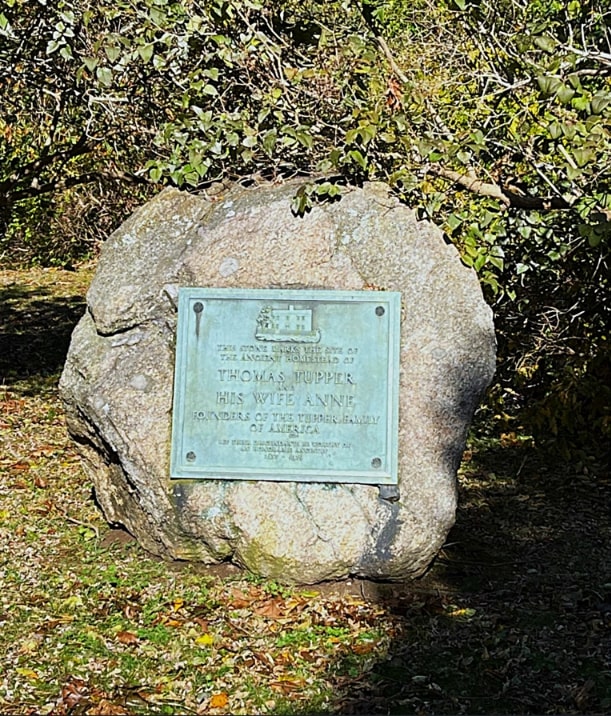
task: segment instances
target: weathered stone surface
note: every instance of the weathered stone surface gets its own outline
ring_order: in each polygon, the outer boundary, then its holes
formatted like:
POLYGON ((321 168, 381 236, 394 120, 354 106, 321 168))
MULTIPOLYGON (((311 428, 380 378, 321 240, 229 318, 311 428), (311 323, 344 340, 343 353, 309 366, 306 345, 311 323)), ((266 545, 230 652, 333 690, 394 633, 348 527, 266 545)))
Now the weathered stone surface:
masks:
POLYGON ((67 409, 69 429, 77 442, 107 520, 124 525, 149 550, 164 557, 212 562, 231 559, 260 574, 286 581, 305 583, 354 575, 376 578, 401 579, 420 575, 441 546, 454 520, 456 504, 455 476, 471 416, 494 371, 495 343, 491 311, 485 303, 475 274, 461 264, 456 249, 445 244, 438 228, 419 221, 379 183, 346 190, 340 202, 316 207, 302 219, 291 215, 290 201, 300 183, 235 188, 211 200, 168 189, 135 213, 106 243, 87 301, 89 310, 76 328, 60 386, 67 409), (169 458, 177 287, 314 288, 357 290, 371 286, 402 292, 402 342, 400 389, 399 502, 380 499, 378 489, 370 486, 236 481, 170 482, 169 458))

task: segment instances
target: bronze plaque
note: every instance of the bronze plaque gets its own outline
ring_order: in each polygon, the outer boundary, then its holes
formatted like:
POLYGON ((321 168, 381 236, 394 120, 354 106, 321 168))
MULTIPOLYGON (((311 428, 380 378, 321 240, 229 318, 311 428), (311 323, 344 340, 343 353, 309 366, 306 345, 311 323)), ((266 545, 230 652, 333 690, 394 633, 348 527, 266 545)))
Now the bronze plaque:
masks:
POLYGON ((172 478, 269 480, 387 484, 397 484, 398 391, 400 336, 400 293, 394 292, 303 290, 260 290, 185 288, 180 290, 175 375, 171 465, 172 478))

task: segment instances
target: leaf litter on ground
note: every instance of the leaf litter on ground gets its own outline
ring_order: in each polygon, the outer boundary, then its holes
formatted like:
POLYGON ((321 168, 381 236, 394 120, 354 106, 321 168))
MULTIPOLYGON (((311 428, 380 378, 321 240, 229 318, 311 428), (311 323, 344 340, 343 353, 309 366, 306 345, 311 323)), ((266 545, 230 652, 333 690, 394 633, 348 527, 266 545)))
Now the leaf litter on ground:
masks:
POLYGON ((92 270, 70 272, 56 270, 0 271, 0 369, 0 709, 3 713, 117 716, 152 713, 232 714, 269 713, 583 713, 611 709, 611 614, 610 533, 606 503, 610 485, 607 473, 568 468, 555 474, 539 463, 524 440, 473 441, 460 473, 460 505, 457 524, 428 575, 414 583, 391 585, 358 581, 298 588, 255 578, 241 572, 161 562, 147 554, 132 540, 112 538, 117 533, 105 523, 66 431, 56 385, 72 329, 84 309, 84 295, 92 270))

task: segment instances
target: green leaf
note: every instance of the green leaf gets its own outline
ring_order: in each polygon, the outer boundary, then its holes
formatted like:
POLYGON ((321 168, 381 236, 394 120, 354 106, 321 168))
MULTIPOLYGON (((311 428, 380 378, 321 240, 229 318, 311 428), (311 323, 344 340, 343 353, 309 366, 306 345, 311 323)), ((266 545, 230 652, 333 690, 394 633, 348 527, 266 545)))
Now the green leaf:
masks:
POLYGON ((138 54, 145 63, 148 63, 151 59, 154 53, 154 43, 150 43, 145 45, 139 46, 137 50, 138 54))
POLYGON ((376 130, 375 126, 371 125, 361 125, 358 129, 358 133, 362 139, 364 145, 366 146, 374 139, 376 134, 376 130))
POLYGON ((485 141, 483 132, 478 129, 475 132, 471 132, 469 136, 472 144, 476 147, 481 147, 485 146, 485 141))
POLYGON ((590 247, 595 248, 601 243, 603 236, 602 234, 594 230, 588 235, 588 243, 590 247))
POLYGON ((348 157, 360 166, 364 172, 367 168, 367 162, 363 155, 362 155, 360 151, 356 150, 352 150, 348 152, 348 157))
POLYGON ((593 113, 597 115, 602 113, 607 107, 611 101, 611 94, 607 93, 599 92, 592 98, 591 103, 591 109, 593 113))
POLYGON ((156 183, 159 181, 162 175, 162 170, 158 167, 154 167, 149 170, 149 175, 152 181, 156 183))
POLYGON ((543 95, 549 97, 555 94, 563 85, 562 81, 558 77, 552 76, 537 76, 537 82, 543 95))
POLYGON ((121 49, 115 45, 111 45, 109 46, 105 46, 104 49, 106 55, 110 62, 115 62, 119 57, 121 53, 121 49))
POLYGON ((164 57, 157 53, 153 54, 153 66, 156 70, 161 71, 166 69, 167 63, 164 57))
POLYGON ((568 104, 575 95, 575 90, 563 84, 561 88, 557 92, 557 96, 561 103, 568 104))
POLYGON ((7 17, 2 13, 0 13, 0 31, 4 34, 11 34, 12 29, 9 22, 7 17))
POLYGON ((334 147, 329 154, 329 159, 332 165, 335 167, 339 166, 340 161, 342 156, 342 152, 338 149, 334 147))
POLYGON ((447 219, 447 223, 451 231, 454 231, 462 222, 462 218, 455 214, 456 213, 451 213, 447 219))
POLYGON ((477 271, 478 271, 486 264, 487 260, 487 256, 484 254, 479 254, 475 259, 473 263, 473 268, 477 271))
POLYGON ((590 112, 591 108, 589 98, 585 95, 581 95, 573 98, 571 102, 572 107, 580 111, 590 112))
MULTIPOLYGON (((492 273, 488 272, 481 278, 482 282, 488 285, 491 289, 495 295, 499 293, 500 289, 498 281, 492 273)), ((465 611, 465 615, 468 619, 471 615, 469 612, 475 613, 475 610, 470 609, 465 611)))
POLYGON ((562 136, 563 132, 562 131, 562 126, 557 121, 553 121, 548 127, 548 132, 551 138, 555 140, 562 136))
POLYGON ((170 176, 173 182, 178 186, 182 186, 184 182, 184 177, 182 171, 178 170, 173 170, 175 171, 170 172, 170 176))
POLYGON ((98 63, 98 62, 97 58, 93 57, 84 57, 83 60, 84 64, 91 73, 96 67, 98 63))
POLYGON ((46 54, 49 55, 54 53, 60 46, 60 42, 56 41, 58 40, 53 39, 48 42, 46 48, 46 54))
POLYGON ((262 141, 262 145, 265 152, 269 155, 271 155, 273 151, 276 144, 277 138, 277 131, 273 129, 267 132, 264 136, 262 141))
POLYGON ((312 204, 311 198, 306 191, 306 187, 302 186, 297 191, 291 202, 291 210, 294 215, 303 216, 307 211, 311 210, 312 204))
POLYGON ((167 19, 166 13, 157 8, 152 7, 149 11, 150 17, 153 23, 157 25, 163 26, 167 19))
POLYGON ((240 140, 239 135, 235 132, 229 132, 226 136, 226 140, 227 144, 231 147, 235 147, 239 144, 240 140))
POLYGON ((64 11, 60 13, 60 16, 65 23, 69 25, 70 25, 74 24, 75 20, 75 15, 73 11, 69 10, 64 10, 64 11))
POLYGON ((576 127, 573 122, 567 123, 569 122, 560 124, 562 131, 563 135, 569 140, 573 140, 576 135, 576 127))
POLYGON ((595 156, 595 151, 588 147, 584 148, 573 148, 572 153, 576 163, 580 168, 586 166, 595 156))
POLYGON ((501 271, 504 269, 504 259, 497 256, 490 255, 488 258, 489 263, 490 263, 494 266, 501 271))
POLYGON ((96 71, 96 75, 101 84, 107 86, 111 86, 113 79, 113 73, 111 69, 106 67, 98 67, 96 71))
POLYGON ((314 141, 310 133, 305 131, 297 131, 296 136, 297 140, 304 146, 309 149, 313 146, 314 141))
POLYGON ((189 172, 184 175, 185 182, 191 186, 195 186, 199 183, 200 177, 198 173, 196 172, 189 172))
POLYGON ((546 52, 551 53, 555 52, 557 45, 557 41, 553 36, 548 35, 541 36, 535 37, 534 41, 535 45, 546 52))

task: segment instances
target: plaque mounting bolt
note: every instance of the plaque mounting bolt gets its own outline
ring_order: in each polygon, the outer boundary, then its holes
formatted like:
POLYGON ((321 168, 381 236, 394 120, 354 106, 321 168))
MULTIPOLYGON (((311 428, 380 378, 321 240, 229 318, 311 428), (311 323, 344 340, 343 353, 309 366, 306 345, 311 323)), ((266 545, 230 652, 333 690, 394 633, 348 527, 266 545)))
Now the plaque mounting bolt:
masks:
POLYGON ((385 311, 384 307, 382 306, 377 306, 375 310, 375 314, 380 317, 384 315, 385 311))
POLYGON ((187 461, 192 462, 194 462, 196 458, 196 454, 192 451, 189 451, 186 455, 186 457, 187 461))
POLYGON ((196 318, 195 332, 197 337, 199 338, 201 318, 202 313, 204 309, 203 303, 199 301, 194 303, 193 308, 196 318))
POLYGON ((380 468, 382 464, 382 462, 380 458, 378 457, 372 459, 371 464, 373 468, 380 468))

